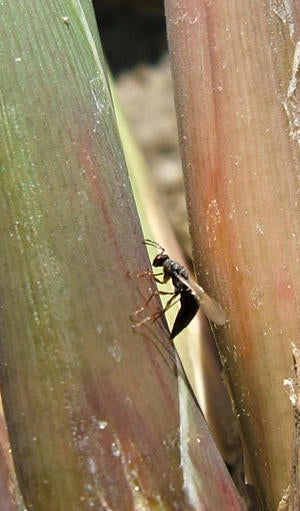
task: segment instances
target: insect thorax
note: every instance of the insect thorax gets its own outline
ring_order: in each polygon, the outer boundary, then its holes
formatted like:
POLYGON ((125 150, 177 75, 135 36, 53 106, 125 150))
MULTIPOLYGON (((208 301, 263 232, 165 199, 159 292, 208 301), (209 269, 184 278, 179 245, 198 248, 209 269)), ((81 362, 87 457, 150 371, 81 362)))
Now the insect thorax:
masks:
POLYGON ((176 294, 184 291, 188 288, 177 278, 177 275, 181 275, 184 279, 188 280, 188 273, 184 267, 178 263, 170 259, 169 259, 164 262, 164 268, 165 274, 172 278, 172 282, 176 290, 176 294))

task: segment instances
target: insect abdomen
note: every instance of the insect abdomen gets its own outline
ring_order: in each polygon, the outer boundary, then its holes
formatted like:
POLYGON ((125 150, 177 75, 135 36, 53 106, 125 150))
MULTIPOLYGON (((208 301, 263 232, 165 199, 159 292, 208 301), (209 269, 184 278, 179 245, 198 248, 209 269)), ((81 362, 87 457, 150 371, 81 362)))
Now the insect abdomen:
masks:
POLYGON ((199 303, 194 294, 188 289, 181 292, 180 302, 181 306, 174 323, 171 334, 171 339, 174 339, 190 322, 196 314, 199 308, 199 303))

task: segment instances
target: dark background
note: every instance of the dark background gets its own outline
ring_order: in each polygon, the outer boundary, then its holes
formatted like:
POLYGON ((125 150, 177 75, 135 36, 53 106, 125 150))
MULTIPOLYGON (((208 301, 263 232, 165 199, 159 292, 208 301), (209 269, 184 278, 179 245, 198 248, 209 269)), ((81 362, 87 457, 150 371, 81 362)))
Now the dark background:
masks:
POLYGON ((155 64, 167 49, 165 22, 163 2, 159 0, 153 0, 134 2, 133 0, 123 1, 112 0, 108 1, 98 0, 93 0, 94 7, 103 47, 110 67, 114 75, 133 67, 139 63, 144 63, 155 64))

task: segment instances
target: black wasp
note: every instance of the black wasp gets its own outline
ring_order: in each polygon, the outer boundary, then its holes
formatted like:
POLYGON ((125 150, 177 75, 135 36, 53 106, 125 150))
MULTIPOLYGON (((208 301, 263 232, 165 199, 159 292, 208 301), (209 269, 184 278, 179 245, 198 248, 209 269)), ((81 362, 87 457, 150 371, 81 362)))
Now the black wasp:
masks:
MULTIPOLYGON (((163 310, 151 318, 147 318, 138 324, 140 325, 149 319, 155 320, 170 308, 177 297, 180 297, 180 309, 176 317, 171 333, 171 339, 175 338, 190 322, 196 314, 200 306, 202 311, 208 320, 219 326, 224 325, 226 320, 225 313, 219 304, 205 292, 203 288, 189 278, 187 270, 181 265, 169 257, 164 248, 157 243, 147 239, 143 242, 147 245, 152 246, 160 250, 153 260, 152 265, 155 267, 162 267, 163 271, 163 277, 160 281, 155 274, 151 274, 157 282, 162 284, 167 283, 171 278, 174 288, 174 292, 163 310)), ((147 304, 153 296, 152 294, 147 304)))

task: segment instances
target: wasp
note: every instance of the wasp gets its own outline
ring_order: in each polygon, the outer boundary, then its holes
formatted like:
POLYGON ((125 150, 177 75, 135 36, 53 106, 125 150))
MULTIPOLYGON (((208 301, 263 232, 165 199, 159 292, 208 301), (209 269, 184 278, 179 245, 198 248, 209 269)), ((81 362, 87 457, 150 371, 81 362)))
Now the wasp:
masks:
MULTIPOLYGON (((223 326, 226 320, 226 316, 224 311, 221 307, 213 298, 208 295, 202 287, 190 279, 187 270, 180 264, 169 257, 164 248, 152 240, 146 239, 145 244, 156 248, 160 251, 154 258, 152 263, 153 267, 162 267, 163 272, 163 276, 162 280, 158 279, 156 274, 150 273, 156 281, 162 284, 166 283, 171 279, 174 287, 174 291, 163 310, 151 318, 146 318, 146 320, 151 319, 155 320, 163 314, 175 303, 175 299, 179 297, 180 303, 180 308, 176 317, 171 333, 171 339, 173 339, 187 326, 194 317, 200 308, 209 321, 219 326, 223 326)), ((144 320, 138 324, 144 323, 144 320)), ((147 302, 149 302, 153 294, 147 302)))

